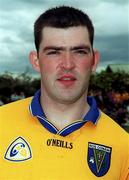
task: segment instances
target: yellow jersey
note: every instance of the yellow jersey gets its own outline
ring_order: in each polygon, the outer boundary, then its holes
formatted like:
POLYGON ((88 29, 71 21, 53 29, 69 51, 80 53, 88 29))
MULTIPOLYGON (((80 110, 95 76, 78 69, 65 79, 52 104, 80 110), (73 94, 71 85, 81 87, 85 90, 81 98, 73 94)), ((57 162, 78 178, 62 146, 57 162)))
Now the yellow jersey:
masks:
POLYGON ((32 98, 28 98, 5 105, 0 107, 0 180, 73 180, 129 180, 128 173, 129 175, 129 143, 128 134, 109 117, 99 110, 98 110, 94 99, 88 100, 91 108, 84 118, 84 119, 76 121, 60 131, 47 119, 40 104, 39 99, 40 94, 39 92, 32 98))

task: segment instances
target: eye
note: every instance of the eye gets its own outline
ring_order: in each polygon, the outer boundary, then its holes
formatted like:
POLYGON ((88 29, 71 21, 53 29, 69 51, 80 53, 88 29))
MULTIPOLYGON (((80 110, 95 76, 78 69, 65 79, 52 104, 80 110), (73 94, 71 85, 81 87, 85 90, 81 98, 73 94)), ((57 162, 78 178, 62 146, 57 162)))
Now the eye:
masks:
POLYGON ((54 55, 59 54, 59 51, 55 50, 52 50, 46 53, 48 55, 54 55))
POLYGON ((90 53, 88 51, 84 50, 79 49, 81 50, 76 50, 75 53, 78 54, 84 55, 90 53))

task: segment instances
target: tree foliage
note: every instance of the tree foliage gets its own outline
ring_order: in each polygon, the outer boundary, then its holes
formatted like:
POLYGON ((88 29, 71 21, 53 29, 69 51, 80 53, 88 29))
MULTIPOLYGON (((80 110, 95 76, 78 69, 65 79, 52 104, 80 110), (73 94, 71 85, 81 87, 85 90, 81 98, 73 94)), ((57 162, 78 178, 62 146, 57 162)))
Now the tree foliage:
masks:
POLYGON ((129 91, 129 74, 122 71, 114 72, 102 71, 99 73, 93 74, 91 77, 90 83, 90 87, 89 88, 94 90, 98 89, 103 91, 104 92, 108 92, 112 90, 113 88, 116 91, 121 92, 125 91, 129 91))

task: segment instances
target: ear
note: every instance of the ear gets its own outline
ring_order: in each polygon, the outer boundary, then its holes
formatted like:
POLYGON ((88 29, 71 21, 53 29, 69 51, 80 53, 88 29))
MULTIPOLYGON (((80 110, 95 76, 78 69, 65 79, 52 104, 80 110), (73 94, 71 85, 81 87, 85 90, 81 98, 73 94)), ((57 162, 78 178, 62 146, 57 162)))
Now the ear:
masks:
POLYGON ((92 68, 92 72, 95 72, 100 59, 100 53, 96 50, 94 50, 93 64, 92 68))
POLYGON ((29 55, 29 59, 30 63, 35 71, 40 72, 40 69, 38 56, 36 51, 31 51, 29 55))

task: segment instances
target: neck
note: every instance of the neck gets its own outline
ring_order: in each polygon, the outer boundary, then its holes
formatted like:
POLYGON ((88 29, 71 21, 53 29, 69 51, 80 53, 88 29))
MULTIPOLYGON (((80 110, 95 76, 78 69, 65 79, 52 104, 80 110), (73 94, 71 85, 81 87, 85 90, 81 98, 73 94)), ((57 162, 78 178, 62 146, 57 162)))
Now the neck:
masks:
POLYGON ((83 96, 85 97, 82 97, 77 101, 73 103, 70 104, 60 103, 56 101, 55 101, 47 96, 43 93, 41 91, 41 99, 40 99, 42 107, 48 120, 57 127, 57 129, 61 130, 62 129, 71 123, 77 120, 79 120, 83 118, 88 111, 89 110, 89 106, 86 100, 86 95, 83 96))

